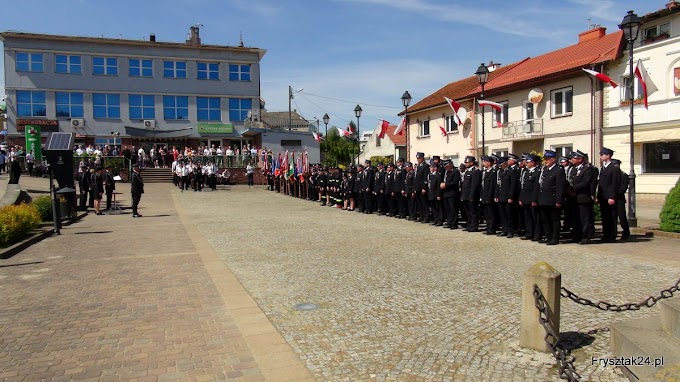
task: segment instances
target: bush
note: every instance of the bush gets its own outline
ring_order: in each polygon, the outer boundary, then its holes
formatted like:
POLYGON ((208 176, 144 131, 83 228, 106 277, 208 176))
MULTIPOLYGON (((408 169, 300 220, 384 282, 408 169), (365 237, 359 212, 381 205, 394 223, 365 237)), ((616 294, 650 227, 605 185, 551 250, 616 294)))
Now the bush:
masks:
POLYGON ((0 247, 6 247, 16 243, 30 236, 36 228, 40 225, 41 221, 40 215, 35 206, 28 204, 22 204, 20 205, 11 205, 0 208, 0 247))
POLYGON ((680 185, 676 185, 669 193, 666 198, 660 216, 660 230, 668 232, 680 232, 680 185))
POLYGON ((41 196, 34 199, 31 203, 37 210, 43 222, 48 221, 53 221, 52 201, 50 196, 41 196))

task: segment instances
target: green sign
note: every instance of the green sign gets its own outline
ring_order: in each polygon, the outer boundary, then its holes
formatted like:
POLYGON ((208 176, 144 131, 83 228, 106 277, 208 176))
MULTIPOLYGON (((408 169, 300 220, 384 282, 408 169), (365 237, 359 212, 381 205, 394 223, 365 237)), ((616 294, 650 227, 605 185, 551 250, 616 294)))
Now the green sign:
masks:
POLYGON ((33 152, 36 161, 42 161, 42 157, 41 146, 42 145, 41 138, 40 126, 28 125, 25 127, 26 149, 26 153, 33 152))
POLYGON ((233 124, 229 124, 207 123, 198 123, 198 132, 202 134, 232 134, 234 130, 233 124))

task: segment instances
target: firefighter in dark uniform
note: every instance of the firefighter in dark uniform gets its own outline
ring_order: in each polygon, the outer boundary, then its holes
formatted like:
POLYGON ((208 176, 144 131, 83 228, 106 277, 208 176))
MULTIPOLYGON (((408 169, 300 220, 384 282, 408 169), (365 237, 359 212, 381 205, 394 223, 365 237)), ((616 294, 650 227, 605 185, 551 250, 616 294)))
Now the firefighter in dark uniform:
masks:
POLYGON ((79 181, 78 180, 80 194, 79 205, 79 211, 87 211, 88 207, 87 200, 88 202, 88 195, 90 192, 90 179, 88 167, 84 165, 80 167, 82 171, 80 174, 79 181))
POLYGON ((517 232, 518 228, 518 204, 517 200, 519 195, 520 187, 520 170, 517 165, 518 156, 510 153, 507 158, 507 167, 502 174, 498 200, 499 204, 503 210, 501 211, 502 221, 504 212, 506 225, 504 226, 500 235, 505 236, 508 238, 513 238, 517 232))
POLYGON ((319 199, 317 200, 321 203, 321 207, 326 205, 326 197, 328 184, 327 183, 328 179, 327 172, 327 167, 321 168, 317 179, 318 191, 319 199))
POLYGON ((615 166, 611 163, 612 150, 607 148, 600 149, 600 158, 603 164, 599 176, 598 199, 600 206, 602 218, 602 227, 603 233, 602 242, 614 242, 617 235, 617 222, 618 218, 616 204, 617 194, 621 187, 621 178, 620 169, 615 166))
POLYGON ((364 200, 364 213, 371 214, 375 211, 374 194, 373 196, 375 177, 375 169, 371 165, 371 161, 367 159, 364 163, 365 165, 363 181, 362 183, 364 200))
POLYGON ((541 215, 541 220, 546 238, 540 241, 550 245, 555 245, 559 244, 560 230, 560 216, 564 201, 564 196, 566 189, 566 179, 563 167, 557 164, 557 155, 555 151, 550 150, 546 150, 544 154, 545 164, 542 169, 539 180, 539 190, 538 203, 540 207, 541 215))
POLYGON ((382 163, 378 162, 377 165, 377 171, 375 172, 373 186, 373 193, 375 200, 376 204, 373 209, 380 215, 384 215, 386 211, 385 188, 386 172, 382 163))
POLYGON ((396 208, 396 199, 394 198, 394 194, 395 172, 393 163, 389 163, 387 166, 387 170, 385 176, 385 188, 384 190, 386 202, 387 208, 386 206, 385 212, 387 216, 394 216, 396 208))
POLYGON ((573 192, 576 209, 574 212, 579 219, 574 219, 575 225, 572 236, 572 241, 582 244, 590 244, 594 230, 591 225, 594 221, 594 204, 591 195, 591 186, 594 173, 592 166, 587 166, 584 162, 584 157, 580 151, 576 151, 571 153, 572 169, 571 179, 567 179, 570 184, 570 188, 573 192))
POLYGON ((436 226, 442 226, 443 214, 441 207, 442 191, 441 187, 442 179, 441 175, 438 170, 438 164, 432 161, 430 165, 430 172, 427 179, 427 188, 428 200, 432 217, 432 224, 436 226))
POLYGON ((428 166, 424 161, 424 153, 418 152, 416 154, 417 164, 415 170, 414 189, 416 193, 417 211, 418 215, 416 220, 425 223, 429 222, 428 218, 429 216, 429 210, 427 194, 427 176, 429 172, 428 166))
POLYGON ((346 209, 350 211, 354 210, 356 201, 355 194, 354 190, 355 186, 356 168, 352 165, 349 170, 347 176, 346 191, 347 197, 349 201, 346 209))
POLYGON ((621 161, 617 159, 611 159, 612 163, 620 170, 621 176, 621 180, 619 189, 617 192, 616 204, 617 214, 622 231, 621 238, 622 241, 628 240, 630 236, 630 231, 629 224, 627 219, 625 194, 628 190, 629 184, 629 174, 621 170, 620 169, 621 161))
POLYGON ((393 196, 396 202, 396 206, 397 210, 394 212, 394 216, 402 219, 406 218, 408 213, 407 206, 407 198, 403 195, 404 187, 405 187, 406 171, 404 164, 404 158, 398 158, 397 164, 397 168, 395 170, 395 176, 394 185, 392 190, 393 196))
POLYGON ((359 163, 355 177, 355 181, 353 190, 356 204, 355 208, 357 212, 364 212, 363 193, 363 188, 364 166, 359 163))
POLYGON ((522 212, 521 217, 524 221, 525 233, 520 239, 536 241, 540 240, 540 232, 538 203, 539 185, 540 170, 536 167, 541 159, 537 156, 529 154, 525 158, 525 169, 521 175, 520 182, 519 204, 522 212))
POLYGON ((412 221, 416 221, 417 217, 417 193, 415 189, 415 176, 416 172, 411 162, 405 162, 405 168, 406 174, 404 182, 404 189, 401 195, 407 200, 408 216, 408 220, 412 221))
POLYGON ((461 183, 460 173, 451 160, 447 160, 443 162, 444 168, 444 174, 441 185, 444 210, 446 222, 444 226, 445 228, 454 229, 458 229, 458 212, 460 197, 460 181, 461 183))
POLYGON ((576 201, 570 200, 569 179, 570 172, 572 167, 569 158, 563 156, 559 158, 559 165, 563 168, 565 173, 565 177, 567 181, 567 189, 565 193, 565 199, 563 208, 564 220, 562 223, 562 231, 567 232, 571 232, 573 228, 574 217, 572 213, 571 205, 576 201))
POLYGON ((464 161, 466 169, 463 175, 461 193, 461 198, 466 211, 467 223, 464 230, 471 232, 479 232, 479 220, 480 216, 479 209, 479 204, 481 189, 481 179, 482 175, 480 170, 476 166, 476 159, 471 156, 467 156, 464 161))
POLYGON ((486 230, 482 233, 489 235, 496 234, 496 211, 495 193, 497 181, 497 170, 495 166, 495 156, 482 156, 482 162, 483 168, 480 199, 481 205, 484 210, 486 225, 486 230))

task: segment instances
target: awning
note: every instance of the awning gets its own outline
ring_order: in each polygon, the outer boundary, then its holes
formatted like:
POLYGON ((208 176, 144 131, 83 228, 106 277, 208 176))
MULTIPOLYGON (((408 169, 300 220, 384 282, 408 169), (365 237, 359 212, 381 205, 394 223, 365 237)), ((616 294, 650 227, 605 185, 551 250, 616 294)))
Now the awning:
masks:
POLYGON ((247 137, 252 137, 263 133, 268 131, 267 129, 259 128, 255 128, 251 127, 242 132, 242 136, 247 137))
POLYGON ((193 127, 189 127, 171 130, 153 130, 141 128, 125 126, 126 134, 132 137, 139 137, 162 138, 176 138, 187 137, 193 133, 193 127))
MULTIPOLYGON (((665 142, 672 141, 680 141, 680 128, 674 128, 672 129, 656 130, 648 131, 644 131, 634 132, 634 142, 637 143, 665 142)), ((629 135, 625 135, 627 136, 622 140, 622 143, 630 143, 629 135)))

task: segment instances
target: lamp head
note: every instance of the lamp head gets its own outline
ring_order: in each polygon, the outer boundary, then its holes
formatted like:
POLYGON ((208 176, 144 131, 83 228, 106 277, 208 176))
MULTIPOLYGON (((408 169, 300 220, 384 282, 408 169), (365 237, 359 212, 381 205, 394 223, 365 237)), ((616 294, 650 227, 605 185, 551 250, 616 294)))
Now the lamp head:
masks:
POLYGON ((407 108, 410 104, 412 98, 408 91, 405 91, 401 98, 404 108, 407 108))
POLYGON ((354 110, 355 114, 355 115, 357 118, 361 117, 362 109, 360 106, 361 105, 357 105, 354 110))
POLYGON ((481 63, 476 72, 477 73, 475 73, 478 79, 478 82, 482 85, 486 84, 488 81, 489 70, 487 66, 483 63, 481 63))

